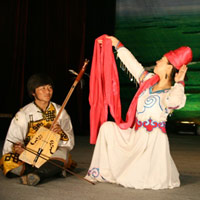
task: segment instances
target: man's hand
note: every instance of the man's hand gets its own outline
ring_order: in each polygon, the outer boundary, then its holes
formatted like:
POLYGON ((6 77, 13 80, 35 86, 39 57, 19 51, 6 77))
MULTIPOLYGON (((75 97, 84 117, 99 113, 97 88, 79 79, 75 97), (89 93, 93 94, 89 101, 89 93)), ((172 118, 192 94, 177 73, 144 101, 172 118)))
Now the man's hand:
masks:
POLYGON ((14 152, 19 153, 17 154, 21 154, 24 150, 23 146, 22 148, 23 144, 19 142, 15 144, 14 143, 13 149, 14 147, 14 152))
POLYGON ((62 130, 59 124, 57 122, 51 129, 52 131, 58 133, 62 132, 62 130))

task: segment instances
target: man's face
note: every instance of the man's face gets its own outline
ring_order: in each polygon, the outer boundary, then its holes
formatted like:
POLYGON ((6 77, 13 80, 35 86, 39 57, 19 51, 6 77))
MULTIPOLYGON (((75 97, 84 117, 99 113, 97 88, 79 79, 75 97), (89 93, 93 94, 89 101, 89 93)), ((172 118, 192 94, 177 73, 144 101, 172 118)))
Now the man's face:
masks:
POLYGON ((44 85, 39 87, 35 89, 35 93, 33 93, 33 95, 35 99, 35 100, 45 102, 49 102, 51 99, 53 94, 53 90, 52 86, 48 84, 49 85, 44 85))

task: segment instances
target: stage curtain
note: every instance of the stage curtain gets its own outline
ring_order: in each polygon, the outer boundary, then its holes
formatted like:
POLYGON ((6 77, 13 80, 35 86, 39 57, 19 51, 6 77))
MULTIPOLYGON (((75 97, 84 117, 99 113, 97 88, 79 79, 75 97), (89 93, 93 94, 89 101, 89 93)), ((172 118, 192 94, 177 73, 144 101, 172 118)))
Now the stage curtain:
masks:
MULTIPOLYGON (((85 72, 89 75, 93 49, 94 39, 100 35, 105 33, 110 34, 114 34, 115 12, 115 0, 108 1, 106 0, 99 1, 85 0, 62 0, 56 1, 42 0, 38 1, 24 0, 18 0, 14 1, 0 1, 0 24, 1 28, 0 41, 1 48, 0 52, 1 76, 0 87, 2 93, 0 99, 0 113, 10 113, 14 114, 21 107, 32 100, 27 96, 26 83, 31 74, 42 72, 48 73, 54 79, 55 87, 53 101, 62 104, 75 78, 69 71, 70 68, 79 73, 85 58, 91 60, 85 72)), ((88 102, 89 80, 89 76, 84 76, 84 81, 83 88, 79 83, 66 107, 71 117, 78 134, 89 127, 89 106, 88 102)))

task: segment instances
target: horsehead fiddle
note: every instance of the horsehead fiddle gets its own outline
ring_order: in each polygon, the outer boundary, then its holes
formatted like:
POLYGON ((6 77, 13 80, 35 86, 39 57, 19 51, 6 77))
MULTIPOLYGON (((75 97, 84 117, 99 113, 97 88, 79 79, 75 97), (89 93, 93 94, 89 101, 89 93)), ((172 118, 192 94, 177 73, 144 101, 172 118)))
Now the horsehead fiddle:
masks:
MULTIPOLYGON (((56 133, 51 130, 53 127, 57 122, 62 112, 65 107, 75 88, 78 83, 83 75, 86 69, 87 63, 88 65, 89 60, 85 59, 83 66, 76 78, 67 95, 56 117, 52 123, 49 129, 42 126, 38 129, 34 136, 24 148, 24 151, 20 154, 19 159, 29 164, 38 168, 42 165, 47 161, 51 162, 49 159, 53 154, 56 150, 60 139, 60 135, 56 133)), ((64 169, 67 171, 74 175, 76 174, 67 169, 64 169)), ((83 178, 85 180, 93 184, 93 183, 83 178)))

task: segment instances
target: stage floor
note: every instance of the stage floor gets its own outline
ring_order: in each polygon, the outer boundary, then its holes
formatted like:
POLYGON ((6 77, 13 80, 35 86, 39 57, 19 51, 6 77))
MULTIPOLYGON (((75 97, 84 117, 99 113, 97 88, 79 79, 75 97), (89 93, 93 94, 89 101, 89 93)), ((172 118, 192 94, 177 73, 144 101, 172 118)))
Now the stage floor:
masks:
MULTIPOLYGON (((180 173, 181 184, 180 188, 153 191, 155 190, 142 190, 128 189, 118 185, 106 183, 98 183, 94 185, 70 175, 65 178, 59 178, 40 184, 37 187, 20 185, 18 178, 9 179, 3 176, 2 172, 0 172, 0 199, 5 200, 12 200, 16 199, 21 200, 56 200, 54 199, 63 200, 122 200, 148 200, 199 200, 200 198, 200 136, 194 135, 169 135, 171 153, 174 160, 180 173)), ((89 166, 93 151, 94 146, 89 144, 89 137, 85 136, 76 136, 76 145, 72 153, 72 158, 78 162, 78 167, 75 172, 82 176, 86 174, 89 166)), ((3 141, 0 141, 0 147, 2 150, 3 141)))

